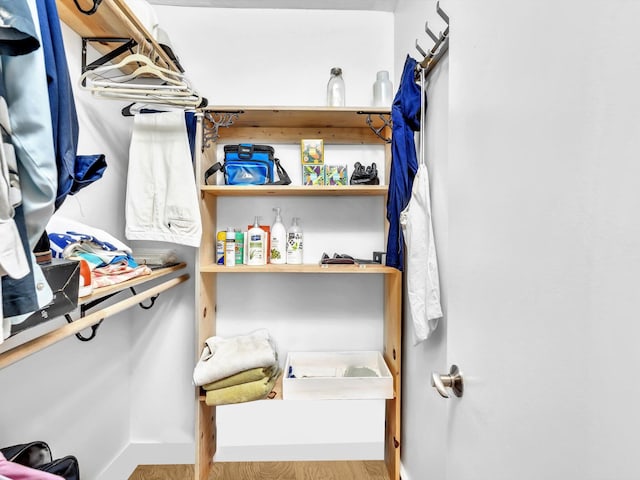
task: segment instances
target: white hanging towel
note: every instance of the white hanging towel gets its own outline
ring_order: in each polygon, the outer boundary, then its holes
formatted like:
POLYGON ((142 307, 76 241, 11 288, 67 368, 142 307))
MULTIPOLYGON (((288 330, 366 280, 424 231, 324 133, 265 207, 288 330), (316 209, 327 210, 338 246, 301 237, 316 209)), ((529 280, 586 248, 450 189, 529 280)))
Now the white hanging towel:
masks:
POLYGON ((413 184, 411 197, 407 207, 400 213, 400 223, 402 227, 406 246, 406 268, 409 311, 414 328, 415 339, 414 344, 418 344, 428 338, 438 325, 438 319, 443 316, 440 300, 440 289, 437 259, 431 214, 428 171, 426 165, 420 163, 413 184))
POLYGON ((131 240, 157 240, 196 247, 200 246, 202 228, 199 210, 197 190, 193 169, 184 115, 182 111, 140 114, 135 116, 131 141, 126 196, 125 220, 126 224, 125 236, 131 240))

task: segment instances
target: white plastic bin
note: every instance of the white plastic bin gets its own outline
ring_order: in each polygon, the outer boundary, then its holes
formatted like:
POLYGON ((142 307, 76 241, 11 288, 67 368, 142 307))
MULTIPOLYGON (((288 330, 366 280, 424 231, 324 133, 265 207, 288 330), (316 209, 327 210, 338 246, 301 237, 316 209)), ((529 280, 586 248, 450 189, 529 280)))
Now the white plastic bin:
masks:
POLYGON ((287 356, 283 378, 283 399, 287 400, 296 399, 386 399, 394 397, 393 384, 393 379, 390 371, 380 352, 374 351, 348 352, 290 352, 287 356))

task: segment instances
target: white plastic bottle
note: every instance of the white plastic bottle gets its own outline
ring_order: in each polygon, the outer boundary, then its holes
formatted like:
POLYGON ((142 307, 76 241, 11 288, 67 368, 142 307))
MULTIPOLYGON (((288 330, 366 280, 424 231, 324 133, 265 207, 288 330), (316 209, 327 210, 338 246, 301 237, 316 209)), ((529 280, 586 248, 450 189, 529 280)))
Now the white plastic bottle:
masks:
POLYGON ((377 78, 373 88, 373 97, 374 101, 372 105, 380 107, 387 107, 391 106, 392 100, 392 84, 389 78, 389 71, 379 71, 377 74, 377 78))
POLYGON ((327 106, 336 107, 344 107, 346 102, 345 82, 342 76, 342 69, 338 67, 331 68, 331 75, 327 87, 327 106))
POLYGON ((303 231, 299 224, 299 218, 295 216, 292 220, 292 224, 287 233, 287 264, 303 264, 303 231))
POLYGON ((270 254, 270 262, 273 264, 286 264, 287 238, 287 232, 282 220, 279 207, 273 208, 276 213, 275 219, 271 229, 270 254))
POLYGON ((247 231, 248 243, 247 265, 266 265, 265 249, 266 241, 265 235, 266 236, 265 232, 259 225, 259 217, 256 216, 252 227, 247 231))
POLYGON ((232 227, 228 227, 226 233, 225 243, 224 266, 235 266, 235 257, 236 253, 235 250, 236 238, 235 231, 232 227))

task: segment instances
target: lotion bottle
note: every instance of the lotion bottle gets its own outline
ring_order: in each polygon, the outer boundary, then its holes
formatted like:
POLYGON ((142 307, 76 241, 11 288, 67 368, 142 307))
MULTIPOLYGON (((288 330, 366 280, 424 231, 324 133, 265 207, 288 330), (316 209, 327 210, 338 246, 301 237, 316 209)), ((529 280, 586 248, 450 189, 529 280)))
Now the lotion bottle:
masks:
POLYGON ((266 246, 265 232, 259 225, 259 217, 256 216, 252 227, 247 231, 248 243, 248 254, 247 265, 266 265, 265 250, 265 244, 266 246))
POLYGON ((292 220, 292 224, 287 233, 287 264, 303 264, 303 233, 302 229, 299 225, 299 218, 295 216, 292 220))
POLYGON ((282 220, 279 207, 273 208, 276 213, 275 219, 270 232, 271 237, 270 248, 270 262, 274 264, 286 264, 287 238, 287 232, 282 220))
POLYGON ((234 228, 229 227, 226 232, 225 246, 224 261, 224 266, 234 266, 236 262, 235 261, 235 257, 236 253, 235 251, 236 237, 234 228))

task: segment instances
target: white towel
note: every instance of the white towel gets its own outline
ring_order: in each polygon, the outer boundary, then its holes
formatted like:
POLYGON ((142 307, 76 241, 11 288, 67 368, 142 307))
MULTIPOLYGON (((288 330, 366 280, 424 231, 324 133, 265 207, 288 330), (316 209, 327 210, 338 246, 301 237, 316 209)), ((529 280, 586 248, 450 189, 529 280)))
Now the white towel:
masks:
POLYGON ((216 336, 211 337, 206 340, 201 356, 194 369, 193 378, 196 386, 205 385, 252 368, 269 367, 277 364, 277 353, 271 337, 266 329, 259 329, 249 334, 227 338, 216 336))
POLYGON ((437 327, 439 318, 443 316, 440 300, 440 286, 436 251, 431 214, 428 171, 426 165, 420 164, 414 179, 411 198, 407 206, 400 214, 400 223, 402 227, 406 244, 406 273, 409 311, 414 329, 414 345, 426 340, 437 327))
POLYGON ((202 229, 198 201, 198 197, 183 111, 141 114, 135 116, 131 142, 126 194, 125 218, 126 222, 126 238, 132 240, 155 240, 199 247, 202 229))

